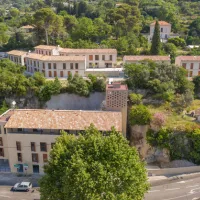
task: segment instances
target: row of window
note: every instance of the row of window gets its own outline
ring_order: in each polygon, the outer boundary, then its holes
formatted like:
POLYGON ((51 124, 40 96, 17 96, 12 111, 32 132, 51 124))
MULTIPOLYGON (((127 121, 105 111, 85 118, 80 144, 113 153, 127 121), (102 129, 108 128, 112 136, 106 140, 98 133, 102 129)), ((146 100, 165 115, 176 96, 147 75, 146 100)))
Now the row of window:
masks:
MULTIPOLYGON (((194 65, 194 63, 190 63, 190 69, 193 69, 194 65)), ((186 68, 187 64, 188 63, 182 63, 182 67, 186 68)), ((199 70, 200 68, 200 62, 199 64, 199 70)))
POLYGON ((46 52, 42 50, 36 50, 36 53, 40 54, 51 55, 51 52, 49 51, 50 52, 46 51, 46 52))
MULTIPOLYGON (((95 55, 94 57, 97 62, 100 58, 100 56, 99 55, 95 55)), ((89 55, 89 60, 92 61, 93 61, 93 55, 89 55)), ((109 55, 109 60, 112 61, 113 60, 113 56, 111 55, 109 55)), ((102 60, 105 60, 105 55, 102 55, 102 60)))
MULTIPOLYGON (((39 158, 38 153, 32 153, 32 162, 39 162, 39 158)), ((22 162, 23 161, 22 157, 22 153, 17 153, 17 158, 18 162, 22 162)), ((47 154, 43 154, 43 162, 47 162, 48 160, 48 155, 47 154)))
MULTIPOLYGON (((47 152, 47 144, 43 142, 40 142, 40 151, 45 152, 47 152)), ((34 152, 36 151, 36 147, 35 142, 31 142, 30 146, 31 144, 30 148, 31 146, 31 151, 35 151, 34 152)), ((16 147, 18 151, 21 151, 21 142, 17 141, 16 142, 16 147)), ((53 145, 56 143, 51 143, 51 148, 53 148, 53 145)))

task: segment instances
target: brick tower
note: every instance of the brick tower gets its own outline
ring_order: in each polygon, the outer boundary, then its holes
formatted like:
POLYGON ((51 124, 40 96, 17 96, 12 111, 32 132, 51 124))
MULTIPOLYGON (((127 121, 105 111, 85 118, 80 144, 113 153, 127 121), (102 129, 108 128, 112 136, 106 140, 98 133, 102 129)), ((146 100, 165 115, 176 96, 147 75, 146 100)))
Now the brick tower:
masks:
POLYGON ((128 93, 128 89, 127 85, 123 85, 119 82, 115 82, 111 84, 107 84, 106 89, 106 110, 109 111, 118 111, 122 113, 122 131, 124 136, 126 137, 127 118, 127 103, 128 93))

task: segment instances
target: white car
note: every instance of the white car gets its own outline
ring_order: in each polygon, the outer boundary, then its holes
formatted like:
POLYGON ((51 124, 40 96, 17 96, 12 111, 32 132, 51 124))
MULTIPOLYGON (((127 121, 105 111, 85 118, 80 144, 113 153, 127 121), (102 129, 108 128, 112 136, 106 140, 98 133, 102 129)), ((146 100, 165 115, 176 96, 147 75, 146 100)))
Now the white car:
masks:
POLYGON ((27 191, 28 192, 32 187, 32 183, 30 182, 20 182, 22 183, 17 183, 13 186, 13 190, 16 191, 27 191))

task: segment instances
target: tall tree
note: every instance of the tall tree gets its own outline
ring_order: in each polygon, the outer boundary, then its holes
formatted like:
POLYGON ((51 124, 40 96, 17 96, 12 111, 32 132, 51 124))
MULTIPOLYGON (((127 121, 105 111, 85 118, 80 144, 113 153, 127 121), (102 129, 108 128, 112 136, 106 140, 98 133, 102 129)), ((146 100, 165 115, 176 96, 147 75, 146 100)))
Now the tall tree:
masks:
POLYGON ((160 26, 158 21, 156 21, 155 26, 154 33, 152 41, 151 49, 150 51, 152 55, 159 55, 161 51, 161 47, 160 34, 160 26))
POLYGON ((51 10, 53 9, 47 8, 43 8, 41 9, 36 12, 35 13, 33 17, 34 24, 35 24, 38 29, 43 29, 45 31, 46 39, 46 43, 48 46, 49 42, 49 33, 52 29, 52 28, 56 22, 56 14, 51 10))
POLYGON ((98 200, 102 199, 107 200, 112 200, 116 199, 125 200, 141 200, 144 198, 144 194, 148 189, 146 173, 144 165, 140 160, 137 151, 134 147, 130 147, 127 140, 119 133, 114 128, 104 136, 91 124, 90 127, 77 137, 77 136, 64 133, 59 137, 58 137, 53 149, 50 154, 50 159, 47 165, 45 165, 45 174, 40 183, 41 200, 47 200, 45 199, 53 200, 57 199, 62 200, 98 200))

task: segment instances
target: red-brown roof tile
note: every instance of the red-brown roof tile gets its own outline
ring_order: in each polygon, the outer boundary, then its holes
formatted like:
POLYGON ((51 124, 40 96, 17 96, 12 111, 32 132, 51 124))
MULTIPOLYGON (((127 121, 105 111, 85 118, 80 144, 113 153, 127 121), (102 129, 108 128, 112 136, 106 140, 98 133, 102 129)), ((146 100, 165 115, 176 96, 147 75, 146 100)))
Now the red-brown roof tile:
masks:
POLYGON ((19 110, 14 110, 14 112, 9 119, 4 128, 16 128, 39 129, 48 129, 71 130, 83 130, 87 127, 89 127, 91 123, 99 130, 104 131, 110 130, 113 125, 117 131, 122 131, 122 117, 121 112, 96 111, 87 111, 65 110, 53 110, 33 109, 34 110, 29 109, 19 110))

